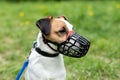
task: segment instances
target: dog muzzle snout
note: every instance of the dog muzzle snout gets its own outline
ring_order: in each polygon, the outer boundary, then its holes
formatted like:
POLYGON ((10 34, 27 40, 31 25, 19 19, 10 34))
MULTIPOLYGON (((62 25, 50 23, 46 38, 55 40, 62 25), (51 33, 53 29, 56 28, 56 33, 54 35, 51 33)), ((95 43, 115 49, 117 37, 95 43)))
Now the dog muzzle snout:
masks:
POLYGON ((60 53, 70 57, 74 57, 79 58, 85 56, 88 51, 90 46, 90 42, 85 38, 74 32, 72 32, 68 35, 70 36, 67 36, 67 40, 64 42, 60 44, 59 43, 58 50, 60 53))

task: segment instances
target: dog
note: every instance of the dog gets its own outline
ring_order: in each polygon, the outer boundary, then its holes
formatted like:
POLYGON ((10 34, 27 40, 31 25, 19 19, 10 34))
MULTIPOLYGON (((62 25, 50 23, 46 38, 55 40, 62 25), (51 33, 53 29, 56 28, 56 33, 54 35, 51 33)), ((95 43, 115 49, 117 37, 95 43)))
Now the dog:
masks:
POLYGON ((35 45, 32 49, 28 59, 29 59, 29 63, 26 69, 25 74, 25 80, 66 80, 66 72, 64 64, 63 55, 58 53, 57 48, 57 44, 59 44, 67 40, 66 39, 68 36, 68 34, 71 30, 72 32, 73 27, 68 21, 65 16, 61 16, 56 18, 52 17, 54 16, 50 16, 46 18, 43 18, 37 21, 36 23, 37 27, 41 30, 40 31, 36 40, 36 44, 35 45))

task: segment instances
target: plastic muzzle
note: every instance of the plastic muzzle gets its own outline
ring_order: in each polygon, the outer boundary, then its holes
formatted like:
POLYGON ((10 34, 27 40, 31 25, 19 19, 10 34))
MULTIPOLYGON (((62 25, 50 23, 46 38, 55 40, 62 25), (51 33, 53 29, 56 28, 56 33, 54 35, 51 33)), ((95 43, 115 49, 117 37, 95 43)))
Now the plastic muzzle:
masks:
POLYGON ((58 50, 60 53, 65 55, 71 57, 79 58, 85 56, 88 51, 90 46, 90 42, 86 39, 78 34, 74 32, 72 33, 71 33, 67 40, 68 41, 66 41, 62 43, 58 46, 58 50))

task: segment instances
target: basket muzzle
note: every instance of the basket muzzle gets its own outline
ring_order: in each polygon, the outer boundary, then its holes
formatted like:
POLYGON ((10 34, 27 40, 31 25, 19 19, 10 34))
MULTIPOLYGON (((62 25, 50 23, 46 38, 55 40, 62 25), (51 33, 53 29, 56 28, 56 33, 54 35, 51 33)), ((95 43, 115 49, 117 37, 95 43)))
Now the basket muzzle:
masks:
POLYGON ((61 54, 71 57, 80 58, 84 56, 85 56, 88 51, 90 46, 90 42, 85 38, 74 32, 73 32, 68 36, 66 41, 58 45, 58 50, 61 54))

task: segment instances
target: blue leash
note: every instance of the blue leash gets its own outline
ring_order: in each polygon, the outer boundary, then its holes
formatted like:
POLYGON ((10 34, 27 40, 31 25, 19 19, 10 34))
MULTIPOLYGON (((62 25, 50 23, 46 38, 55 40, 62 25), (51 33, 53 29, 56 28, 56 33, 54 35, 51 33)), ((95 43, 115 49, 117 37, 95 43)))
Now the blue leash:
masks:
MULTIPOLYGON (((24 62, 23 66, 22 67, 18 73, 16 77, 16 80, 20 80, 21 76, 25 69, 28 65, 29 63, 29 61, 28 56, 27 58, 24 62)), ((37 42, 35 41, 34 40, 33 46, 30 52, 31 54, 32 49, 36 47, 37 42)))
POLYGON ((29 59, 25 60, 23 65, 16 77, 16 80, 19 80, 26 67, 28 66, 29 60, 27 60, 29 59))

